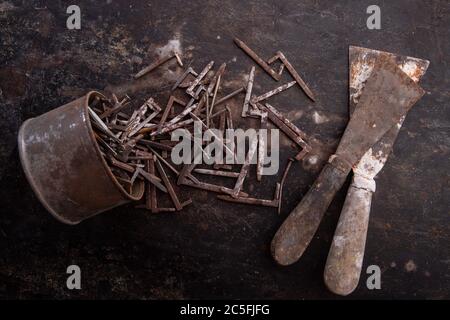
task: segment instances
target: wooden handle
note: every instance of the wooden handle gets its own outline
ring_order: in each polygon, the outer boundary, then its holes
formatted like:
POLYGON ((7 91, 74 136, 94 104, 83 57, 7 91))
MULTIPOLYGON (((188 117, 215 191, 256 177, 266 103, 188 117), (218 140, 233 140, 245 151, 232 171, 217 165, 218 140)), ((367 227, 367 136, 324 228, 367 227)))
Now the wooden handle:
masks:
POLYGON ((341 188, 347 177, 350 167, 343 169, 338 169, 330 163, 327 163, 309 191, 280 227, 273 239, 271 245, 271 250, 273 258, 281 265, 288 265, 294 263, 301 257, 314 235, 318 227, 323 216, 335 195, 337 191, 341 188))
POLYGON ((375 190, 375 183, 373 179, 366 179, 360 176, 355 175, 349 188, 334 236, 332 244, 328 256, 324 273, 324 281, 331 292, 341 295, 347 295, 354 291, 358 284, 360 276, 364 254, 368 225, 372 195, 375 190))

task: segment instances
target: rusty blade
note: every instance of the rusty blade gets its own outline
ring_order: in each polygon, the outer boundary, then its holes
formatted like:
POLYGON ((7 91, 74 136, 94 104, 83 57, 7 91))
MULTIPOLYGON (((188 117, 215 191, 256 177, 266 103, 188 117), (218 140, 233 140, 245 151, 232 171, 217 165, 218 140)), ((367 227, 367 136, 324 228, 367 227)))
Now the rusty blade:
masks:
POLYGON ((380 56, 369 79, 366 84, 364 92, 359 101, 359 106, 354 112, 347 126, 335 155, 354 165, 361 157, 361 156, 391 128, 398 123, 401 119, 414 104, 419 99, 423 96, 424 92, 422 88, 415 83, 412 79, 399 68, 391 57, 380 56))
POLYGON ((355 46, 349 46, 349 61, 350 65, 349 84, 349 92, 350 114, 352 114, 358 103, 367 80, 372 73, 377 60, 380 56, 389 57, 393 59, 398 67, 410 77, 414 82, 418 82, 425 73, 429 65, 430 61, 407 56, 396 55, 392 53, 355 46))
MULTIPOLYGON (((425 73, 429 65, 429 61, 407 56, 394 55, 392 53, 353 46, 349 46, 350 75, 349 80, 350 100, 349 102, 350 114, 352 114, 356 108, 367 79, 371 74, 374 68, 376 62, 379 57, 391 57, 400 69, 411 78, 414 82, 418 82, 425 73)), ((354 166, 353 171, 358 172, 369 178, 374 178, 383 167, 392 149, 399 131, 403 122, 404 118, 401 118, 399 122, 394 126, 375 144, 365 153, 357 165, 354 166)))

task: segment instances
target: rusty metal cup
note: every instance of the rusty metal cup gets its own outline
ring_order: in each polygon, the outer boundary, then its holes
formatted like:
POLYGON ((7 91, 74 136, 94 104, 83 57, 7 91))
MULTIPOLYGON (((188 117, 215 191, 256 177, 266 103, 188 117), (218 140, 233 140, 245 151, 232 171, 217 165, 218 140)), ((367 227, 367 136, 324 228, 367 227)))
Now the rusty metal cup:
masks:
POLYGON ((18 142, 20 158, 23 169, 30 184, 36 195, 47 210, 60 221, 67 224, 76 224, 90 217, 133 200, 140 200, 144 193, 144 181, 136 181, 130 193, 125 190, 116 179, 102 155, 96 141, 91 125, 87 108, 90 102, 97 97, 104 98, 100 92, 91 91, 84 96, 67 104, 46 113, 38 117, 26 120, 21 126, 18 136, 18 142))

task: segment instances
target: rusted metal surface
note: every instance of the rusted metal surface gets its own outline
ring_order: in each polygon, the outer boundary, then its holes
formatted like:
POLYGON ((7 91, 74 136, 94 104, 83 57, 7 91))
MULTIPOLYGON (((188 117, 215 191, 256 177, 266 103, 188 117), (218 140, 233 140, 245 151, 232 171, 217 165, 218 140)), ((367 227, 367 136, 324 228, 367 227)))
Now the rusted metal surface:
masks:
POLYGON ((295 82, 297 81, 292 81, 290 82, 285 84, 267 92, 259 96, 252 98, 251 102, 254 104, 260 102, 269 98, 279 93, 288 89, 297 83, 295 82))
POLYGON ((170 112, 173 110, 173 104, 176 103, 181 105, 185 107, 186 105, 184 102, 172 95, 169 98, 168 102, 162 116, 160 121, 158 125, 158 133, 161 133, 163 125, 164 125, 167 120, 168 117, 170 112))
MULTIPOLYGON (((139 143, 162 150, 163 150, 171 151, 173 147, 166 143, 162 143, 154 141, 152 141, 144 139, 140 139, 139 142, 139 143)), ((138 151, 137 153, 139 153, 138 151)))
MULTIPOLYGON (((267 62, 269 65, 273 64, 276 60, 280 59, 280 54, 278 54, 282 51, 277 51, 273 57, 267 60, 267 62)), ((284 70, 285 66, 282 62, 277 73, 281 76, 284 70)))
MULTIPOLYGON (((275 56, 273 60, 268 63, 271 63, 277 59, 280 59, 282 63, 281 67, 284 67, 285 67, 301 88, 309 98, 313 101, 315 101, 315 98, 313 93, 295 69, 287 59, 284 54, 280 51, 278 51, 275 56)), ((279 74, 280 73, 281 74, 283 70, 284 69, 280 68, 279 74)))
POLYGON ((189 66, 185 71, 179 78, 174 85, 173 85, 171 90, 173 91, 178 88, 181 84, 190 74, 196 77, 199 75, 194 71, 194 69, 193 68, 189 66))
POLYGON ((262 59, 251 49, 247 46, 244 42, 237 38, 234 38, 234 41, 238 47, 239 47, 247 54, 276 81, 280 80, 281 76, 277 73, 262 59))
POLYGON ((349 46, 349 61, 351 61, 349 73, 349 93, 350 113, 352 115, 360 99, 367 80, 373 72, 377 59, 381 56, 393 59, 398 67, 410 77, 413 81, 418 82, 425 73, 428 68, 430 61, 407 56, 398 55, 388 52, 370 49, 354 46, 349 46))
POLYGON ((156 160, 156 166, 159 173, 161 177, 168 192, 176 210, 179 211, 183 208, 175 192, 171 183, 164 170, 164 169, 158 160, 156 160))
POLYGON ((184 66, 181 58, 180 54, 179 54, 176 52, 174 52, 174 55, 179 66, 182 67, 184 66))
POLYGON ((304 140, 310 140, 303 131, 302 131, 271 105, 267 103, 263 105, 264 104, 257 103, 257 107, 264 112, 265 115, 261 118, 267 117, 288 137, 299 146, 303 149, 294 157, 297 161, 301 160, 307 153, 311 151, 311 146, 304 140))
POLYGON ((254 79, 255 67, 252 67, 250 71, 246 88, 246 93, 245 97, 242 111, 241 115, 242 117, 246 117, 248 112, 249 105, 252 93, 254 79))
POLYGON ((310 190, 284 222, 277 232, 272 242, 272 255, 277 262, 282 265, 288 265, 294 263, 300 258, 313 237, 323 216, 335 194, 343 184, 351 168, 372 145, 377 141, 393 126, 398 122, 425 92, 410 78, 398 68, 393 60, 379 57, 374 70, 368 79, 357 109, 353 114, 348 124, 335 153, 326 165, 310 190))
POLYGON ((234 129, 234 125, 232 112, 231 109, 228 105, 225 105, 226 112, 226 124, 228 129, 234 129))
MULTIPOLYGON (((271 105, 267 103, 263 104, 270 114, 271 113, 278 118, 291 130, 300 138, 303 140, 307 140, 308 139, 307 135, 294 124, 286 117, 284 115, 271 105)), ((302 144, 306 144, 306 142, 301 142, 301 140, 297 138, 298 142, 302 144)))
POLYGON ((281 212, 282 199, 283 189, 284 184, 290 169, 293 161, 294 160, 290 159, 289 160, 283 173, 282 178, 280 184, 279 199, 278 210, 278 214, 282 213, 281 212))
POLYGON ((214 65, 214 61, 212 61, 205 66, 205 67, 196 78, 192 83, 188 89, 187 88, 186 93, 193 97, 195 99, 199 98, 198 97, 198 93, 194 92, 195 87, 200 84, 200 82, 206 75, 213 66, 214 65))
MULTIPOLYGON (((192 176, 187 176, 189 177, 185 179, 182 184, 188 186, 204 190, 218 193, 222 193, 230 195, 234 194, 234 189, 232 189, 222 186, 204 182, 199 181, 195 182, 192 181, 192 176)), ((248 194, 244 192, 240 191, 239 191, 237 196, 248 196, 248 194)))
POLYGON ((100 119, 103 119, 111 115, 118 113, 122 110, 129 105, 130 99, 128 96, 125 96, 120 102, 114 93, 112 96, 113 97, 114 105, 113 107, 100 114, 100 119))
POLYGON ((88 103, 96 96, 103 97, 100 93, 92 92, 78 99, 38 117, 27 120, 22 126, 19 132, 18 141, 21 162, 27 178, 40 201, 52 215, 64 223, 75 224, 104 211, 142 197, 144 190, 144 184, 139 181, 134 185, 131 194, 117 181, 100 152, 89 120, 88 103))
POLYGON ((146 118, 138 124, 130 131, 129 136, 131 137, 136 134, 148 124, 149 124, 151 120, 155 118, 159 113, 159 111, 155 111, 152 113, 146 118))
POLYGON ((149 73, 161 65, 165 63, 175 57, 177 61, 182 67, 182 63, 180 58, 176 53, 172 53, 172 54, 167 55, 156 60, 151 64, 138 72, 134 77, 136 79, 140 78, 149 73))
MULTIPOLYGON (((185 185, 200 189, 209 191, 213 192, 229 194, 230 195, 234 193, 234 190, 226 187, 209 183, 202 182, 195 178, 191 173, 195 168, 196 164, 192 160, 192 163, 184 165, 181 171, 178 176, 177 185, 185 185)), ((247 194, 241 191, 238 191, 238 195, 243 196, 248 196, 247 194)))
MULTIPOLYGON (((315 100, 314 94, 292 65, 281 51, 277 51, 275 55, 266 62, 262 59, 240 39, 236 38, 234 40, 237 45, 246 53, 262 68, 277 81, 279 81, 284 70, 286 68, 291 75, 295 80, 295 81, 305 93, 312 101, 316 101, 315 100), (281 64, 277 73, 270 65, 274 63, 276 60, 280 60, 281 64)), ((248 104, 244 104, 244 110, 248 109, 248 104)), ((260 101, 263 99, 255 101, 256 102, 260 101)))
MULTIPOLYGON (((175 130, 179 128, 182 128, 189 124, 193 123, 193 120, 191 119, 187 119, 182 121, 178 121, 181 119, 178 119, 177 123, 168 123, 164 126, 163 127, 159 133, 158 132, 154 130, 150 130, 150 131, 154 131, 149 135, 151 136, 155 136, 159 134, 168 133, 175 130)), ((195 109, 196 105, 194 105, 192 109, 195 109)), ((140 131, 143 132, 146 130, 144 129, 140 131)))
POLYGON ((242 164, 241 170, 236 182, 232 194, 231 192, 231 196, 236 197, 238 196, 248 172, 250 165, 256 151, 258 144, 258 138, 254 137, 252 141, 250 142, 250 146, 243 165, 242 164))
POLYGON ((221 171, 219 170, 203 169, 198 168, 193 170, 196 173, 218 176, 225 177, 235 178, 239 177, 240 172, 221 171))
POLYGON ((280 198, 279 199, 280 189, 280 183, 276 183, 276 189, 274 193, 274 199, 271 200, 261 199, 249 197, 238 196, 220 195, 217 196, 218 199, 230 202, 245 204, 262 206, 271 207, 275 207, 275 208, 279 206, 280 198))
MULTIPOLYGON (((151 211, 152 213, 167 212, 171 212, 175 211, 175 208, 158 208, 158 198, 156 192, 156 186, 152 183, 147 184, 145 204, 135 206, 138 208, 144 208, 151 211)), ((152 156, 152 158, 148 159, 146 163, 146 172, 150 175, 155 177, 155 160, 152 156)))
POLYGON ((210 108, 209 113, 209 117, 213 112, 216 100, 217 93, 219 88, 221 79, 221 75, 219 75, 216 82, 214 92, 212 99, 210 108))
POLYGON ((214 93, 213 92, 213 90, 218 90, 218 86, 220 85, 220 79, 224 74, 227 65, 226 63, 222 63, 219 67, 210 81, 209 86, 208 84, 207 90, 208 94, 214 93))
POLYGON ((165 186, 161 183, 161 179, 159 178, 155 175, 145 171, 142 169, 138 167, 138 168, 134 169, 139 172, 139 174, 156 187, 163 192, 167 193, 168 191, 165 186))
POLYGON ((175 117, 171 119, 168 123, 167 127, 169 127, 171 125, 173 125, 180 121, 180 120, 189 114, 193 111, 198 107, 198 104, 196 103, 189 107, 187 107, 179 114, 175 117))
MULTIPOLYGON (((264 167, 264 163, 266 151, 266 143, 265 138, 262 134, 258 134, 258 147, 257 164, 256 173, 258 182, 259 181, 261 181, 263 173, 264 167)), ((267 129, 267 112, 263 112, 261 116, 261 129, 267 129)))
POLYGON ((218 106, 225 102, 234 97, 245 90, 242 87, 238 89, 219 99, 215 104, 217 106, 218 106))
MULTIPOLYGON (((154 184, 147 184, 147 191, 148 189, 147 198, 147 209, 150 209, 152 213, 157 213, 158 211, 157 199, 156 192, 156 188, 154 184), (150 204, 150 207, 148 207, 148 204, 150 204)), ((147 172, 154 175, 155 173, 155 162, 153 158, 147 161, 147 172)))
MULTIPOLYGON (((328 256, 324 274, 325 283, 332 292, 342 295, 347 295, 354 291, 358 284, 362 266, 365 248, 372 196, 376 189, 375 176, 381 171, 385 164, 402 125, 404 118, 404 117, 395 125, 376 143, 367 151, 353 168, 354 175, 346 197, 328 256)), ((350 114, 358 107, 358 102, 365 85, 365 82, 372 72, 379 56, 393 58, 398 67, 410 77, 414 82, 418 82, 425 73, 430 61, 404 56, 400 56, 385 52, 365 48, 349 46, 350 75, 349 79, 350 97, 350 114)))

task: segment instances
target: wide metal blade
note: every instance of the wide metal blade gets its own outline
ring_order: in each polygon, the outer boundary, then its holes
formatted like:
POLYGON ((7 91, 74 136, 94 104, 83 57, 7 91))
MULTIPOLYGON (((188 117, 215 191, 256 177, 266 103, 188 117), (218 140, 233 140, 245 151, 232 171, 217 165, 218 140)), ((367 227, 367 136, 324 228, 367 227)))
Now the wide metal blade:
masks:
MULTIPOLYGON (((429 65, 429 61, 412 57, 396 55, 392 53, 354 46, 349 46, 349 63, 350 67, 349 78, 349 110, 351 115, 357 106, 366 81, 371 74, 377 60, 381 56, 393 58, 397 66, 410 77, 416 84, 425 73, 429 65)), ((354 167, 352 170, 368 178, 374 178, 383 167, 392 149, 404 119, 404 117, 394 126, 376 143, 364 154, 359 162, 354 167)))
POLYGON ((418 83, 421 77, 425 74, 430 62, 427 60, 402 55, 398 55, 388 52, 376 50, 355 46, 349 46, 349 107, 350 115, 352 115, 359 101, 367 80, 372 73, 376 62, 379 57, 392 58, 398 67, 411 78, 414 82, 418 83))
POLYGON ((351 165, 355 164, 369 148, 373 146, 386 132, 400 121, 414 104, 424 93, 423 89, 398 67, 395 62, 391 57, 379 56, 376 62, 372 73, 368 78, 364 89, 359 100, 358 107, 354 112, 348 124, 335 154, 339 158, 351 165))

